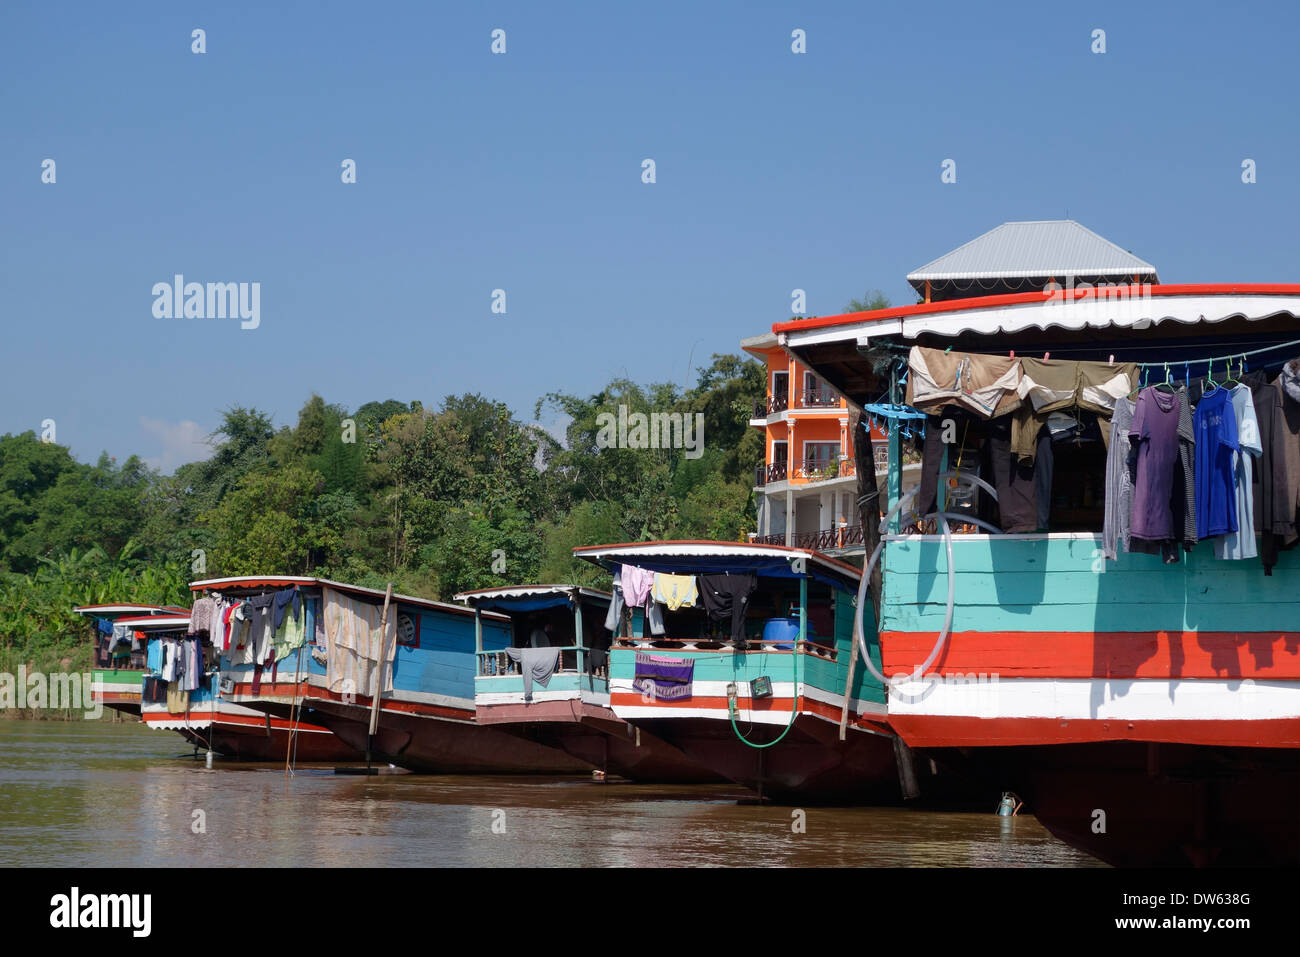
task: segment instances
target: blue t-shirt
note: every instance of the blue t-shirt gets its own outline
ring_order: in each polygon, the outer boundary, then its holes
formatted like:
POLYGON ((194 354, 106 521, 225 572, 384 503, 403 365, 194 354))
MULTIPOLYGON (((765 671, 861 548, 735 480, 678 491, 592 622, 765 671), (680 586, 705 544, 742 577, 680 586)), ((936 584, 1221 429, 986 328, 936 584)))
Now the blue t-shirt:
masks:
POLYGON ((1218 388, 1202 396, 1196 407, 1193 419, 1196 438, 1195 459, 1195 501, 1198 538, 1203 539, 1236 531, 1238 527, 1233 462, 1233 453, 1239 450, 1235 415, 1227 388, 1218 388))

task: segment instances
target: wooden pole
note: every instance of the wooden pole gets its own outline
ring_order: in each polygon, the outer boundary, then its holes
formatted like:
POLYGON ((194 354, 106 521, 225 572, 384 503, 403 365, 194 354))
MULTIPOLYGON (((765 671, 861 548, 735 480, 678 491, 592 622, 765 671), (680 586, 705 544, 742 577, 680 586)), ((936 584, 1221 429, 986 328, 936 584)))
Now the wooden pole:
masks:
POLYGON ((381 619, 381 656, 379 660, 374 690, 372 696, 372 703, 367 743, 367 769, 370 765, 373 737, 376 733, 384 673, 384 665, 386 660, 388 643, 387 638, 387 625, 393 585, 390 580, 387 586, 381 619))
POLYGON ((856 613, 854 623, 850 633, 851 650, 844 695, 844 700, 839 727, 839 739, 843 742, 846 738, 846 729, 851 697, 851 691, 855 673, 856 659, 858 655, 857 618, 856 613))

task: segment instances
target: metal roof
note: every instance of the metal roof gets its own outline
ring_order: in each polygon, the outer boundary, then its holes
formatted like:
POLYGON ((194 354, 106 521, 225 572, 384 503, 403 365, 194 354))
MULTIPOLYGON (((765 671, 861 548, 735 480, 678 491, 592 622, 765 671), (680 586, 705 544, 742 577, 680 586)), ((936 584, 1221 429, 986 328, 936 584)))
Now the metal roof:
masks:
POLYGON ((507 586, 457 593, 454 599, 471 605, 483 600, 570 596, 577 592, 584 597, 607 602, 612 600, 611 593, 583 586, 576 586, 568 584, 545 584, 525 586, 507 586))
MULTIPOLYGON (((307 576, 236 576, 191 582, 189 586, 193 592, 214 590, 219 591, 253 590, 290 587, 294 585, 328 587, 343 593, 370 598, 380 601, 385 597, 385 590, 365 587, 332 580, 307 576)), ((391 597, 393 601, 426 609, 442 611, 457 615, 470 615, 472 611, 461 605, 401 594, 394 592, 391 597)), ((509 619, 494 612, 487 612, 486 616, 503 622, 509 619)))
POLYGON ((1155 267, 1071 219, 1004 223, 910 273, 906 279, 921 292, 926 281, 1018 279, 1077 276, 1157 277, 1155 267))
POLYGON ((574 547, 573 556, 598 564, 633 564, 646 570, 682 573, 683 559, 696 561, 696 573, 716 572, 733 566, 738 569, 743 566, 757 569, 803 557, 838 578, 856 585, 862 572, 852 565, 813 550, 794 547, 711 541, 681 540, 574 547))

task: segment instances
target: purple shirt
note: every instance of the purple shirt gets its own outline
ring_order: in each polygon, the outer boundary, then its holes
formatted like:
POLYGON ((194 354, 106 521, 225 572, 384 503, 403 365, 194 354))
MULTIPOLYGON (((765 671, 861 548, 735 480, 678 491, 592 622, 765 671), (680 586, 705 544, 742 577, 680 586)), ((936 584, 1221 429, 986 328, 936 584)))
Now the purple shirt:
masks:
POLYGON ((1177 395, 1161 392, 1152 386, 1139 393, 1133 422, 1128 433, 1137 450, 1137 466, 1132 505, 1131 536, 1149 540, 1175 539, 1171 503, 1175 471, 1179 468, 1178 449, 1179 401, 1177 395))

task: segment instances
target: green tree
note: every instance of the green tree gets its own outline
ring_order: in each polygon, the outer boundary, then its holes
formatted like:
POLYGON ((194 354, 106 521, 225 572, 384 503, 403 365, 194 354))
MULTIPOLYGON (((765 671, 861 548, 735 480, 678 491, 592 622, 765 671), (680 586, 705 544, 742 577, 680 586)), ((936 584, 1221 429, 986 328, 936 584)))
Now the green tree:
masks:
POLYGON ((209 573, 220 575, 275 574, 308 574, 322 554, 328 554, 339 542, 338 530, 322 519, 314 505, 325 484, 320 474, 301 465, 249 473, 215 508, 201 515, 200 521, 212 530, 213 552, 209 559, 209 573))
POLYGON ((866 292, 862 299, 851 299, 844 309, 845 313, 868 311, 889 308, 891 303, 888 297, 881 291, 877 289, 871 289, 866 292))

